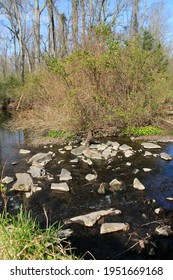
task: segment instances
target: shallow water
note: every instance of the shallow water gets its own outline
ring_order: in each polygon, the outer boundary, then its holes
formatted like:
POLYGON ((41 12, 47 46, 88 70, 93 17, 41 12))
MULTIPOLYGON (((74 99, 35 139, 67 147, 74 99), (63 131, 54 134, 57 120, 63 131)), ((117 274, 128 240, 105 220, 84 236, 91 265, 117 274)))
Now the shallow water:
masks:
MULTIPOLYGON (((66 151, 65 154, 61 154, 58 146, 43 148, 43 146, 36 148, 27 146, 23 132, 10 132, 4 128, 0 128, 0 168, 5 167, 3 176, 14 176, 18 172, 27 172, 29 165, 27 161, 30 157, 38 152, 47 152, 51 150, 55 153, 55 157, 46 167, 46 171, 54 176, 53 182, 58 182, 60 172, 62 168, 66 168, 71 172, 73 179, 68 182, 70 189, 69 193, 62 193, 50 190, 50 184, 52 183, 47 180, 41 180, 40 185, 43 189, 36 193, 28 200, 24 200, 25 206, 32 211, 33 215, 40 223, 44 228, 46 221, 43 209, 46 209, 50 224, 58 221, 62 222, 72 217, 98 210, 113 208, 122 210, 122 216, 109 216, 104 219, 105 222, 125 222, 130 224, 130 234, 123 233, 109 234, 103 237, 99 233, 99 224, 96 224, 92 229, 87 229, 79 225, 70 225, 75 232, 71 239, 73 246, 77 248, 77 252, 81 254, 88 250, 98 259, 113 258, 117 258, 122 251, 126 249, 125 243, 132 244, 127 242, 129 235, 136 235, 141 238, 145 238, 148 232, 152 232, 157 225, 153 223, 149 228, 141 225, 160 219, 154 212, 154 209, 161 206, 166 212, 173 211, 173 202, 166 200, 166 197, 173 197, 173 161, 166 162, 158 157, 144 157, 144 148, 141 152, 141 144, 133 142, 126 138, 101 139, 105 143, 109 140, 116 141, 123 145, 125 143, 131 146, 136 152, 133 156, 127 159, 119 152, 112 162, 94 160, 92 167, 80 160, 78 164, 71 164, 69 160, 75 158, 70 151, 66 151), (122 191, 101 195, 97 192, 100 183, 105 182, 109 183, 114 177, 122 181, 124 187, 122 191), (132 185, 135 176, 145 185, 146 190, 142 192, 134 189, 132 185), (89 173, 93 173, 93 169, 98 175, 98 179, 93 182, 87 182, 84 177, 89 173), (31 154, 27 155, 19 155, 19 148, 26 148, 31 150, 31 154), (143 171, 144 166, 153 170, 149 172, 143 171), (131 166, 126 165, 127 162, 131 162, 131 166), (137 168, 139 170, 137 174, 134 174, 137 168), (64 161, 59 163, 60 159, 64 161)), ((12 211, 23 203, 23 197, 22 195, 9 192, 9 210, 12 211)), ((156 153, 164 151, 173 156, 173 144, 161 144, 161 150, 152 151, 156 153)), ((123 255, 123 258, 137 258, 135 253, 127 257, 123 255)), ((34 183, 38 183, 39 179, 34 179, 34 183)), ((157 256, 157 258, 162 258, 162 255, 157 256)), ((147 255, 141 258, 149 258, 147 255)), ((165 219, 165 215, 160 217, 165 219)))

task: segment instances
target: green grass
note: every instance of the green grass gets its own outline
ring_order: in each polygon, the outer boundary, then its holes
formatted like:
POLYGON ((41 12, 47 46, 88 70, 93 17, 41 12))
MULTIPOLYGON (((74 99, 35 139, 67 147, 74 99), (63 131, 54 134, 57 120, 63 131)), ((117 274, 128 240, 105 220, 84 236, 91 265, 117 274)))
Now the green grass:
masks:
POLYGON ((32 219, 30 213, 26 213, 21 207, 20 211, 16 217, 12 216, 8 213, 4 213, 0 218, 0 259, 3 260, 57 260, 78 259, 73 254, 69 243, 64 239, 62 240, 59 236, 60 226, 52 226, 48 227, 44 230, 40 229, 39 225, 32 219))
POLYGON ((131 135, 135 137, 142 136, 157 135, 161 135, 163 134, 163 130, 162 129, 150 126, 146 126, 144 127, 138 127, 140 128, 134 127, 130 127, 126 128, 123 132, 124 135, 129 135, 127 136, 131 135))
POLYGON ((68 140, 72 139, 74 136, 74 134, 73 133, 60 130, 52 130, 48 132, 48 137, 53 138, 64 138, 68 140))

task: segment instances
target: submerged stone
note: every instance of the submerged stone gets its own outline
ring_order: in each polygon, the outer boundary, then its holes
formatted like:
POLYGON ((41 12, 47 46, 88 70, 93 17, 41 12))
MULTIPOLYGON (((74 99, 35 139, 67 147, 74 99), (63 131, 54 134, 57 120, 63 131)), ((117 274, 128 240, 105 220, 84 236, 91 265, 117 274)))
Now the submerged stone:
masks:
POLYGON ((112 192, 122 190, 122 182, 121 182, 116 179, 112 180, 109 184, 111 193, 112 192))

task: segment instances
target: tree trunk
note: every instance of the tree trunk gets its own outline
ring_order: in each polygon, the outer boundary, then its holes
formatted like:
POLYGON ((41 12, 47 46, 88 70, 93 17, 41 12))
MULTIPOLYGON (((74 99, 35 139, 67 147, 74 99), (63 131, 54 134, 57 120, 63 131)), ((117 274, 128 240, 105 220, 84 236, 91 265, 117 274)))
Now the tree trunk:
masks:
POLYGON ((53 4, 53 0, 48 0, 48 7, 49 21, 50 35, 49 33, 50 47, 49 45, 50 49, 50 53, 54 58, 56 55, 56 42, 55 25, 54 17, 53 4))
POLYGON ((139 5, 139 0, 134 0, 133 7, 132 23, 132 35, 135 36, 138 34, 138 21, 139 5))
POLYGON ((85 37, 86 25, 86 17, 85 4, 85 0, 80 0, 82 12, 82 46, 85 46, 86 36, 85 37))
POLYGON ((72 0, 72 25, 73 37, 73 41, 74 49, 77 49, 78 47, 78 8, 79 0, 72 0))

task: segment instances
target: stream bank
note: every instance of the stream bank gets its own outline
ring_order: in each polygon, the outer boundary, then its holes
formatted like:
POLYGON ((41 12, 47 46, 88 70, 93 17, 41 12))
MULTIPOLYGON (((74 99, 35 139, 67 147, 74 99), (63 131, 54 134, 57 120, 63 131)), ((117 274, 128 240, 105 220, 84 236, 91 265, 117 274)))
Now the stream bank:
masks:
MULTIPOLYGON (((76 254, 85 255, 86 260, 93 257, 97 259, 173 259, 172 251, 173 247, 173 239, 172 235, 173 221, 172 211, 173 209, 173 202, 167 198, 173 198, 173 176, 172 172, 173 164, 173 159, 167 161, 161 158, 160 154, 164 152, 173 157, 173 147, 172 143, 159 143, 160 149, 147 149, 142 146, 141 142, 131 141, 130 139, 117 137, 100 139, 101 140, 87 148, 87 152, 77 155, 71 152, 75 149, 85 146, 71 144, 67 145, 52 145, 52 144, 36 147, 26 144, 24 133, 14 132, 12 133, 2 128, 0 132, 1 138, 0 145, 1 161, 1 168, 5 165, 3 177, 10 176, 15 180, 8 184, 8 211, 15 214, 18 210, 21 204, 24 204, 27 210, 31 210, 32 215, 40 224, 44 228, 47 222, 45 215, 45 211, 50 224, 57 222, 64 224, 63 229, 67 229, 73 232, 71 236, 68 237, 76 254), (52 152, 53 158, 44 166, 45 172, 45 176, 38 178, 32 178, 33 182, 40 189, 28 198, 26 198, 25 192, 11 191, 10 190, 16 181, 16 173, 26 173, 30 169, 32 165, 29 161, 35 155, 39 153, 47 154, 48 152, 52 152), (117 215, 112 214, 100 216, 92 226, 88 227, 81 223, 68 222, 73 217, 110 209, 119 210, 121 214, 117 215), (125 231, 121 230, 104 234, 100 232, 102 225, 107 224, 118 223, 128 225, 125 231), (52 184, 56 184, 62 182, 66 182, 70 190, 66 192, 57 190, 51 188, 52 184), (110 182, 115 179, 121 182, 121 188, 113 191, 110 188, 110 182), (145 186, 145 190, 139 190, 134 188, 133 184, 135 177, 145 186), (63 169, 67 170, 70 174, 71 178, 67 180, 60 180, 60 175, 63 169), (109 188, 99 192, 100 185, 104 183, 107 184, 109 188), (88 174, 97 176, 90 181, 85 178, 88 174), (22 149, 28 149, 30 153, 18 153, 22 149), (122 149, 123 145, 132 147, 126 151, 122 149), (92 155, 97 153, 97 158, 91 157, 91 151, 96 151, 92 155), (99 159, 98 154, 104 154, 104 158, 99 159), (152 155, 148 156, 144 156, 148 150, 152 155), (162 232, 157 233, 160 227, 162 232)), ((1 199, 0 206, 2 212, 3 204, 1 199)))

